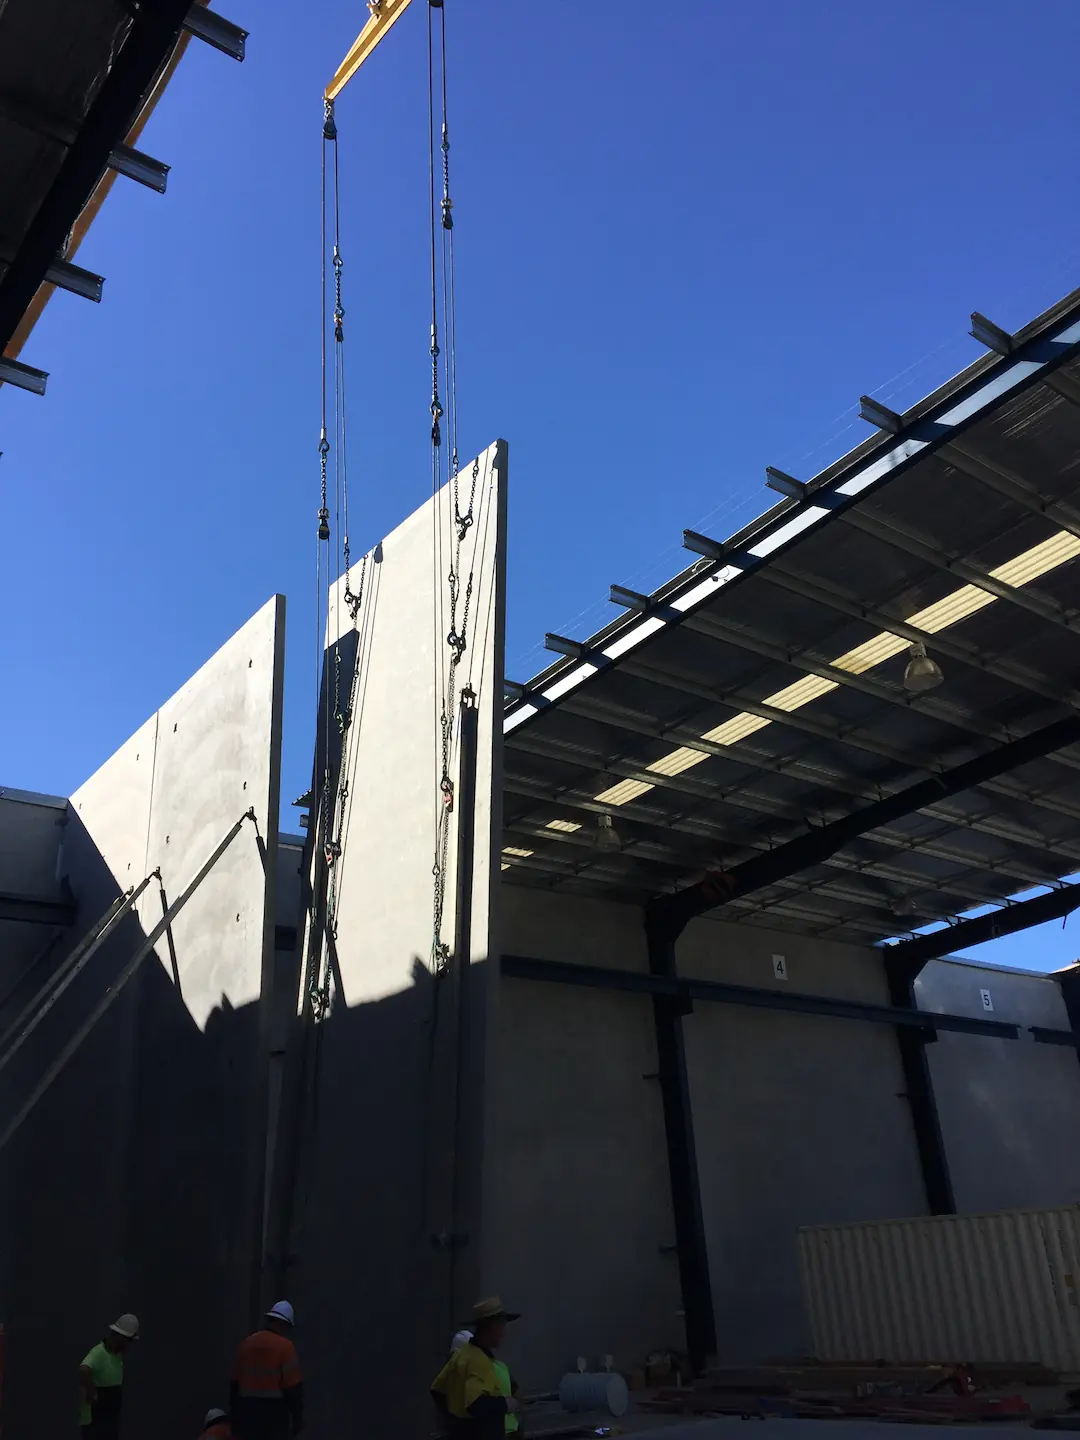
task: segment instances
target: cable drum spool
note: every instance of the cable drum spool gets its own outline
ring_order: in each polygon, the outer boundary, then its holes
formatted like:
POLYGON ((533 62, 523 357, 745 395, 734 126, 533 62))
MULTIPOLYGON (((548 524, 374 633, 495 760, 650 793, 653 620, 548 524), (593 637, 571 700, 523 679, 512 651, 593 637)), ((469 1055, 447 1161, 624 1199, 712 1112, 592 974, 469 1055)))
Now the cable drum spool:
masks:
POLYGON ((629 1407, 629 1394, 626 1381, 620 1374, 610 1372, 590 1373, 571 1373, 564 1374, 559 1384, 558 1394, 561 1407, 569 1413, 603 1410, 613 1416, 622 1416, 629 1407))

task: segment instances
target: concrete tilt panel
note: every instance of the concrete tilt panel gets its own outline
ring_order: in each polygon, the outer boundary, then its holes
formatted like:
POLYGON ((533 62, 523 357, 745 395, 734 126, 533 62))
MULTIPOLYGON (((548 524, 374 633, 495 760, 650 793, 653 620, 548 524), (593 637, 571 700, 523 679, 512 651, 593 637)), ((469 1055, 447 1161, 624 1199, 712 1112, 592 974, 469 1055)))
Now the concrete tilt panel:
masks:
MULTIPOLYGON (((310 1378, 313 1429, 356 1409, 357 1363, 364 1364, 364 1424, 377 1434, 425 1434, 431 1421, 427 1386, 443 1360, 453 1331, 481 1285, 484 1110, 487 1027, 496 967, 490 964, 492 876, 498 874, 507 446, 497 441, 476 461, 473 521, 457 539, 453 493, 446 486, 350 570, 350 592, 363 595, 352 619, 343 578, 332 588, 324 698, 330 701, 330 724, 321 723, 314 770, 316 806, 323 805, 321 777, 329 755, 331 802, 342 822, 321 830, 327 809, 313 811, 306 853, 314 907, 335 895, 333 961, 306 909, 301 924, 304 966, 290 1111, 284 1116, 277 1184, 280 1286, 297 1304, 310 1378), (449 676, 448 632, 468 628, 457 675, 448 773, 456 788, 448 829, 442 937, 453 953, 444 965, 433 961, 433 866, 441 814, 440 704, 449 676), (457 937, 457 846, 472 825, 470 937, 457 937), (470 806, 458 700, 467 687, 475 693, 475 802, 470 806), (330 1013, 317 1020, 310 997, 330 969, 330 1013), (461 584, 452 613, 446 577, 455 553, 461 584), (355 700, 342 758, 337 714, 346 712, 351 694, 355 700), (341 853, 327 867, 322 844, 340 837, 341 853), (459 967, 461 944, 471 964, 459 967)), ((467 509, 475 467, 467 463, 460 472, 460 509, 467 509)))
POLYGON ((5 1118, 38 1081, 138 948, 244 811, 255 811, 163 938, 53 1083, 0 1159, 4 1181, 3 1319, 6 1326, 5 1427, 51 1440, 71 1433, 75 1422, 75 1371, 82 1356, 116 1313, 133 1309, 143 1323, 143 1339, 130 1358, 125 1388, 126 1425, 172 1440, 195 1434, 204 1411, 226 1396, 230 1352, 250 1323, 261 1263, 262 1178, 265 1161, 266 1050, 264 978, 272 973, 285 601, 275 596, 84 784, 69 802, 60 863, 79 905, 70 943, 84 934, 115 898, 159 866, 162 884, 150 883, 138 907, 101 949, 5 1074, 2 1100, 5 1118))

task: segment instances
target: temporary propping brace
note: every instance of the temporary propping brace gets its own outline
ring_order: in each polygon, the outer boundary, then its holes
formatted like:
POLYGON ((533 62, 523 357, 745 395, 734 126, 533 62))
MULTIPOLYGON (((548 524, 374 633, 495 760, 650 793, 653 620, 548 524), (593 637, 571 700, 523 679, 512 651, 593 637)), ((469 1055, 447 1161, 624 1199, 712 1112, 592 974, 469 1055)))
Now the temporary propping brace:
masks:
POLYGON ((691 919, 720 907, 733 898, 757 891, 824 861, 861 836, 1080 740, 1080 717, 1073 716, 1050 725, 830 823, 730 869, 673 894, 657 896, 647 907, 650 926, 674 942, 691 919))
POLYGON ((175 900, 123 970, 111 984, 102 999, 65 1047, 0 1136, 0 1152, 5 1148, 97 1023, 103 1016, 189 900, 231 844, 247 820, 256 821, 254 808, 245 812, 229 831, 181 895, 175 900))
POLYGON ((102 917, 73 950, 28 1003, 0 1041, 0 1072, 6 1066, 109 937, 119 922, 135 905, 153 878, 160 878, 160 873, 156 868, 136 887, 116 899, 102 917))

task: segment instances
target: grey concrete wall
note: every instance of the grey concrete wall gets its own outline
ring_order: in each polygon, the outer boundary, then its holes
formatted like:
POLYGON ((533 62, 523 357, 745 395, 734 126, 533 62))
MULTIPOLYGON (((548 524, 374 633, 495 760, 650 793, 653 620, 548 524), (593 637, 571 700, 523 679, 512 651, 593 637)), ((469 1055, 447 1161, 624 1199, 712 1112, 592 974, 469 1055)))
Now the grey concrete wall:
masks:
MULTIPOLYGON (((927 1049, 958 1209, 965 1211, 1062 1205, 1080 1202, 1080 1064, 1075 1050, 1035 1043, 1026 1033, 1016 1041, 944 1033, 927 1049)), ((939 960, 928 964, 915 987, 920 1008, 997 1019, 1025 1027, 1070 1028, 1059 984, 1050 977, 991 970, 957 961, 939 960), (994 1007, 991 1015, 985 1011, 980 992, 988 989, 994 1007)))
MULTIPOLYGON (((5 1423, 15 1434, 70 1435, 74 1419, 73 1369, 107 1322, 125 1308, 140 1314, 144 1336, 128 1367, 127 1398, 131 1427, 174 1439, 194 1433, 202 1413, 224 1393, 229 1353, 247 1326, 259 1262, 266 1035, 259 999, 273 960, 273 905, 279 782, 284 601, 274 598, 73 795, 68 814, 62 864, 80 907, 73 932, 80 935, 116 896, 159 865, 166 896, 174 901, 244 809, 255 809, 258 828, 248 823, 172 927, 172 947, 163 940, 82 1045, 9 1146, 0 1165, 6 1183, 2 1298, 6 1328, 5 1423)), ((4 1077, 3 1114, 10 1114, 107 990, 163 910, 158 886, 149 888, 138 909, 100 951, 4 1077)))
MULTIPOLYGON (((496 1075, 489 1167, 493 1191, 483 1240, 486 1284, 525 1313, 508 1340, 507 1358, 526 1390, 548 1388, 582 1354, 591 1360, 610 1353, 623 1365, 657 1348, 683 1345, 677 1258, 664 1250, 674 1242, 659 1086, 646 1076, 657 1070, 652 1008, 646 998, 507 979, 499 986, 496 1075)), ((501 951, 636 970, 647 968, 640 912, 632 907, 504 885, 500 908, 501 951)))
MULTIPOLYGON (((64 799, 0 787, 0 893, 55 900, 59 895, 59 863, 67 804, 64 799)), ((64 926, 0 920, 0 1030, 5 1029, 12 1015, 34 992, 35 978, 64 939, 64 926)))
MULTIPOLYGON (((896 1039, 892 1027, 700 1002, 684 1025, 720 1355, 735 1362, 806 1354, 810 1344, 803 1317, 794 1232, 799 1225, 924 1214, 926 1205, 896 1039)), ((880 958, 873 950, 701 919, 689 926, 679 945, 679 971, 688 976, 887 1005, 889 1001, 880 958), (775 978, 773 956, 783 955, 787 981, 775 978)))
MULTIPOLYGON (((478 695, 479 728, 471 964, 463 1005, 471 1025, 463 1066, 462 1131, 453 1143, 457 989, 452 977, 433 974, 433 856, 441 801, 436 669, 445 670, 450 615, 444 599, 452 539, 452 501, 445 490, 393 531, 369 557, 355 625, 344 602, 342 581, 332 589, 329 641, 342 640, 341 684, 332 652, 326 674, 335 702, 347 703, 354 662, 358 668, 356 706, 343 763, 348 788, 340 857, 334 865, 338 970, 329 1017, 316 1025, 307 1009, 289 1089, 296 1108, 284 1117, 277 1199, 290 1212, 282 1224, 281 1284, 298 1307, 301 1344, 310 1378, 313 1431, 356 1409, 358 1364, 364 1371, 363 1423, 378 1433, 425 1434, 431 1422, 427 1385, 441 1363, 462 1305, 471 1305, 478 1276, 481 1171, 491 880, 499 826, 497 756, 501 742, 506 446, 498 441, 479 460, 475 521, 461 545, 462 592, 473 575, 468 644, 459 672, 458 692, 469 683, 478 695), (432 1241, 452 1229, 455 1151, 463 1241, 456 1246, 432 1241)), ((454 943, 457 835, 465 808, 459 799, 452 816, 443 939, 454 943)), ((316 854, 311 887, 320 895, 320 864, 316 854)), ((313 855, 320 818, 314 815, 308 854, 313 855)), ((350 585, 357 591, 362 567, 354 564, 350 585)), ((465 466, 461 483, 467 493, 472 465, 465 466)), ((332 724, 330 759, 337 762, 332 724)))
MULTIPOLYGON (((660 1098, 655 1083, 641 1078, 657 1067, 651 1007, 645 998, 505 979, 499 994, 499 1124, 491 1153, 500 1196, 484 1239, 491 1275, 527 1312, 511 1351, 528 1384, 548 1385, 572 1355, 614 1353, 622 1366, 641 1359, 652 1347, 683 1344, 676 1258, 659 1250, 674 1241, 660 1098)), ((921 1178, 894 1033, 887 1027, 701 1003, 684 1026, 721 1359, 739 1361, 799 1354, 806 1349, 794 1239, 798 1224, 925 1213, 921 1178)), ((874 952, 705 920, 692 923, 679 943, 679 967, 684 975, 888 1004, 880 963, 874 952), (784 955, 788 981, 775 980, 772 956, 784 955)), ((508 953, 638 970, 647 967, 640 912, 632 907, 506 885, 502 901, 501 948, 508 953)))

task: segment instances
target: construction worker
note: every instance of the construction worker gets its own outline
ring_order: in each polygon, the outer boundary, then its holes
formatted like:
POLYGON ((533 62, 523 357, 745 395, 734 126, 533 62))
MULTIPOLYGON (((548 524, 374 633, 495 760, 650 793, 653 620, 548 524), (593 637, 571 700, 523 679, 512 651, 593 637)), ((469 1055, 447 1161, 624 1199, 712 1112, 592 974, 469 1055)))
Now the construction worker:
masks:
POLYGON ((207 1413, 204 1420, 204 1427, 199 1440, 232 1440, 232 1432, 227 1412, 219 1408, 211 1408, 207 1413))
MULTIPOLYGON (((504 1397, 517 1396, 518 1388, 507 1365, 502 1361, 496 1358, 492 1361, 500 1391, 504 1397)), ((473 1331, 464 1327, 454 1335, 451 1344, 451 1355, 455 1354, 473 1339, 473 1331)), ((521 1428, 518 1413, 508 1413, 505 1418, 504 1426, 506 1435, 517 1434, 521 1428)))
POLYGON ((521 1317, 507 1311, 498 1297, 491 1297, 475 1304, 471 1325, 472 1335, 451 1356, 430 1386, 442 1433, 456 1440, 503 1440, 507 1419, 517 1417, 519 1406, 508 1371, 504 1373, 506 1388, 500 1383, 494 1353, 505 1337, 507 1324, 521 1317))
POLYGON ((297 1352, 291 1336, 295 1325, 293 1306, 288 1301, 278 1301, 267 1313, 265 1326, 246 1338, 239 1346, 233 1366, 230 1389, 230 1418, 232 1433, 239 1440, 290 1440, 301 1432, 303 1424, 303 1387, 297 1352))
POLYGON ((87 1353, 79 1368, 80 1404, 80 1424, 84 1440, 117 1440, 119 1434, 124 1373, 123 1354, 139 1337, 139 1322, 135 1315, 126 1312, 108 1327, 102 1340, 87 1353))

